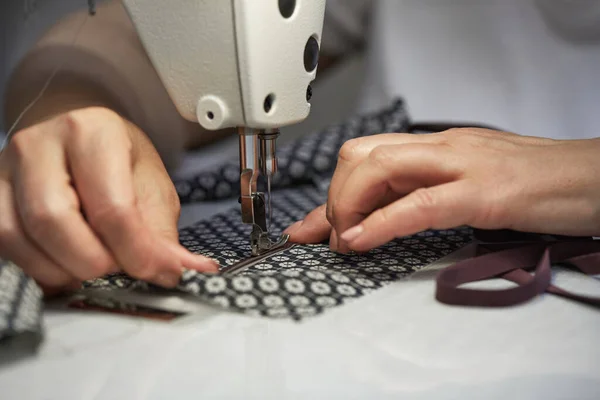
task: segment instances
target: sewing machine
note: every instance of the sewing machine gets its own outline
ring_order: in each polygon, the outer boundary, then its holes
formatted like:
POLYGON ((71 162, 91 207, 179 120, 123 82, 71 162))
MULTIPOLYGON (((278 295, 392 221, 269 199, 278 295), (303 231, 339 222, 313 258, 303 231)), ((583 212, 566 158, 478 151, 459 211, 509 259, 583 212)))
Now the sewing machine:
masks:
POLYGON ((253 255, 263 254, 285 243, 289 239, 285 235, 274 241, 269 237, 268 224, 271 179, 277 170, 276 142, 280 127, 300 122, 309 115, 312 90, 309 84, 315 79, 326 0, 123 0, 148 54, 180 114, 186 119, 199 122, 208 131, 238 126, 239 136, 241 192, 240 198, 242 221, 253 226, 250 238, 253 255), (267 196, 258 187, 259 178, 265 179, 267 196))

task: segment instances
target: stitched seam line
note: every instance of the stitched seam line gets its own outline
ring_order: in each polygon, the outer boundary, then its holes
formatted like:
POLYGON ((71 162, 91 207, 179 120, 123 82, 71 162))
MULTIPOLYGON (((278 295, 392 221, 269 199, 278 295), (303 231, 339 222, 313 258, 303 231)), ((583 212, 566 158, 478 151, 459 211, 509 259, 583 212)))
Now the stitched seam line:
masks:
POLYGON ((254 265, 263 261, 269 257, 290 249, 297 245, 289 242, 284 245, 278 248, 255 257, 251 257, 238 262, 232 265, 224 267, 220 272, 221 275, 227 276, 231 276, 243 271, 254 265))

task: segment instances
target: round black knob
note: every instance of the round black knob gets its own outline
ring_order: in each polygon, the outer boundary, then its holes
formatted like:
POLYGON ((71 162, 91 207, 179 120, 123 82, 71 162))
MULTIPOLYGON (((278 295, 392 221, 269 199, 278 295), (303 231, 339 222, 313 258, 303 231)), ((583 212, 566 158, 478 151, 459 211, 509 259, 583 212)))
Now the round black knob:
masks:
POLYGON ((311 36, 308 40, 305 46, 304 53, 304 66, 306 71, 310 73, 314 71, 318 64, 319 54, 319 45, 316 39, 311 36))

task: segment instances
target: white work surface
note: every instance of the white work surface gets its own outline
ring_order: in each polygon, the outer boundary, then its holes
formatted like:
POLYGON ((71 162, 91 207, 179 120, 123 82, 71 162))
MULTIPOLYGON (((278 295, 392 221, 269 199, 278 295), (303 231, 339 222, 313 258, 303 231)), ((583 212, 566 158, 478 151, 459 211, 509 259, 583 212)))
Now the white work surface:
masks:
MULTIPOLYGON (((47 311, 44 316, 45 337, 38 356, 0 368, 0 400, 42 399, 46 400, 220 399, 600 399, 600 311, 549 295, 542 296, 523 306, 503 309, 469 309, 438 304, 434 298, 434 274, 443 262, 362 298, 301 322, 250 317, 207 308, 206 312, 171 323, 154 322, 138 318, 70 311, 47 311)), ((600 293, 600 281, 565 272, 557 278, 566 287, 600 293)), ((188 222, 224 206, 202 205, 184 209, 183 216, 188 222)), ((196 160, 203 164, 212 163, 228 153, 212 150, 196 160)))
MULTIPOLYGON (((170 324, 117 316, 51 312, 45 313, 46 337, 38 357, 0 369, 0 398, 7 399, 304 399, 600 399, 600 314, 597 310, 550 296, 543 296, 523 306, 506 309, 466 309, 437 304, 433 297, 433 271, 426 269, 404 280, 350 303, 300 323, 241 316, 225 312, 211 312, 170 324)), ((580 288, 584 282, 564 273, 559 280, 580 288)))

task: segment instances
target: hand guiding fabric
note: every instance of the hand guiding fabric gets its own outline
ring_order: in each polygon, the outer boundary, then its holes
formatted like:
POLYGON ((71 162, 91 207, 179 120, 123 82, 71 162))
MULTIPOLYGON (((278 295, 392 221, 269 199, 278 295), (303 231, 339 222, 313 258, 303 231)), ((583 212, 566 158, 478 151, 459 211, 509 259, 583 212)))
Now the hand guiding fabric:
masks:
POLYGON ((135 126, 108 109, 93 107, 68 112, 18 132, 0 155, 0 256, 14 262, 37 281, 48 293, 74 287, 80 282, 123 270, 134 277, 169 287, 177 284, 184 268, 217 273, 218 265, 209 258, 192 254, 178 243, 177 220, 179 213, 179 202, 172 183, 158 155, 145 135, 135 126))
POLYGON ((600 196, 600 177, 595 173, 600 167, 597 155, 600 148, 600 140, 556 141, 482 129, 452 129, 438 134, 417 135, 385 134, 351 140, 342 148, 329 193, 325 217, 321 207, 308 215, 302 224, 289 231, 292 240, 299 242, 317 242, 330 235, 331 248, 343 253, 349 250, 366 251, 394 239, 430 229, 446 229, 465 225, 485 229, 513 229, 531 232, 572 235, 596 235, 600 233, 600 204, 596 201, 600 196))

